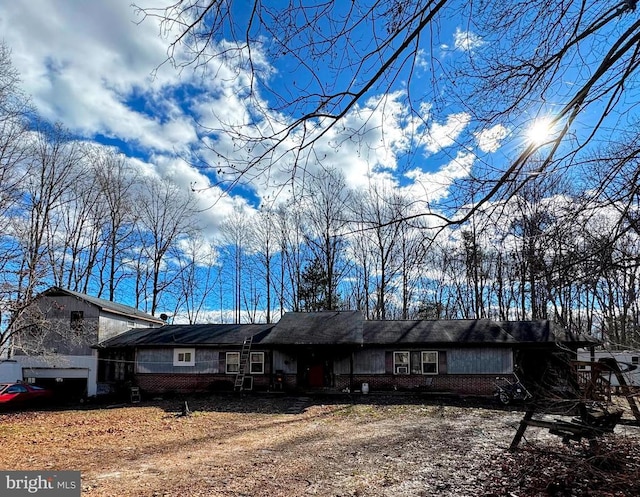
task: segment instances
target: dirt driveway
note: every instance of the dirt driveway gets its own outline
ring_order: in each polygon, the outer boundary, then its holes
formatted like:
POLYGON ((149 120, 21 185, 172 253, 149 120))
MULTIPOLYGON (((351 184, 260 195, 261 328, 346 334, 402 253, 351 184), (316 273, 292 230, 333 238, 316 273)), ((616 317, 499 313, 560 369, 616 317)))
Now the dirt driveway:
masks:
MULTIPOLYGON (((381 398, 365 397, 335 401, 306 398, 224 397, 189 399, 190 417, 179 416, 183 403, 179 400, 137 404, 119 407, 0 414, 0 469, 81 470, 84 495, 95 496, 394 496, 566 495, 549 491, 558 477, 549 471, 549 481, 534 483, 539 487, 546 484, 545 493, 534 493, 532 479, 524 474, 533 456, 542 465, 551 447, 560 454, 564 450, 558 439, 540 430, 533 430, 522 454, 514 457, 505 453, 523 413, 470 405, 381 398)), ((640 430, 626 427, 616 438, 626 445, 639 446, 640 430)), ((589 495, 638 495, 622 493, 593 493, 589 495)))

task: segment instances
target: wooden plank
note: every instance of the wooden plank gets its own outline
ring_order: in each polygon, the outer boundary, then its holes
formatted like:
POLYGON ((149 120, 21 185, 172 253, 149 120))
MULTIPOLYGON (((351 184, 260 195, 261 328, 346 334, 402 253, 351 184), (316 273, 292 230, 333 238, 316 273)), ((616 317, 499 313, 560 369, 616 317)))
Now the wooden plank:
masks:
POLYGON ((589 413, 589 417, 584 416, 578 420, 566 421, 557 419, 552 421, 533 419, 534 410, 528 410, 523 418, 509 448, 510 452, 516 450, 528 426, 530 426, 549 429, 549 433, 563 437, 563 443, 571 440, 578 441, 585 437, 590 440, 609 432, 613 432, 616 425, 620 420, 622 412, 620 411, 597 413, 589 413))
POLYGON ((527 411, 520 424, 513 439, 509 448, 509 451, 515 451, 517 448, 520 442, 523 437, 526 430, 529 425, 529 423, 532 419, 534 413, 534 409, 527 411))

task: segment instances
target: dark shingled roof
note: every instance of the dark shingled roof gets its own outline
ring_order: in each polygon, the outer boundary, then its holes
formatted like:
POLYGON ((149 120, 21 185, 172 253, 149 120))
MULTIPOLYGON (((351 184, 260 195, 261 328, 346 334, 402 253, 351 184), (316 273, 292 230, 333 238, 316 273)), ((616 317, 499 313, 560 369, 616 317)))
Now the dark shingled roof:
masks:
POLYGON ((399 320, 395 321, 364 321, 364 342, 368 344, 427 344, 472 343, 515 344, 515 339, 503 330, 498 323, 487 320, 399 320))
POLYGON ((100 347, 136 347, 140 346, 211 345, 241 344, 245 338, 254 336, 254 343, 258 343, 263 336, 275 325, 272 324, 199 324, 195 325, 169 325, 159 328, 133 329, 109 339, 99 344, 100 347))
POLYGON ((104 299, 57 287, 52 287, 42 293, 41 295, 50 297, 63 296, 71 296, 92 304, 104 310, 127 316, 130 316, 160 324, 164 323, 161 319, 139 310, 133 307, 121 304, 104 299))
POLYGON ((576 344, 588 344, 593 342, 583 337, 572 335, 548 321, 523 321, 501 322, 486 320, 417 320, 365 321, 360 311, 325 311, 313 313, 290 312, 285 314, 277 324, 225 324, 171 325, 158 328, 140 328, 131 330, 101 343, 99 347, 121 347, 219 345, 241 344, 246 337, 253 336, 254 342, 266 345, 366 345, 433 344, 445 345, 452 344, 490 344, 497 345, 569 343, 576 344))
POLYGON ((519 343, 536 343, 540 344, 547 343, 556 343, 556 342, 588 345, 597 343, 597 340, 587 336, 573 333, 548 320, 539 320, 535 321, 502 321, 497 323, 501 326, 519 343))
POLYGON ((293 345, 312 345, 355 344, 359 345, 363 343, 363 317, 360 311, 325 311, 312 313, 286 312, 268 336, 263 339, 261 343, 266 344, 293 345))

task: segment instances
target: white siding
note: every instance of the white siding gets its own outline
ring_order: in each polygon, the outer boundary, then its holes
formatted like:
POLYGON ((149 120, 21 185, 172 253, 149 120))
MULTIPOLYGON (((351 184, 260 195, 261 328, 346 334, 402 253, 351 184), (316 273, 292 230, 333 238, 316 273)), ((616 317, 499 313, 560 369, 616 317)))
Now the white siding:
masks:
POLYGON ((23 379, 22 374, 22 370, 21 366, 18 362, 14 360, 10 360, 4 361, 0 360, 0 382, 15 382, 23 379))
POLYGON ((141 328, 158 327, 162 325, 133 317, 116 314, 105 311, 99 317, 99 333, 98 341, 101 342, 125 332, 132 328, 141 328))
MULTIPOLYGON (((594 356, 595 362, 602 358, 614 358, 619 364, 620 368, 623 372, 623 376, 628 385, 635 386, 640 386, 640 351, 595 351, 594 356)), ((578 361, 591 362, 591 356, 590 351, 583 350, 578 352, 578 361)), ((619 386, 619 382, 614 373, 602 373, 605 378, 610 381, 612 386, 619 386)), ((585 367, 588 371, 589 366, 585 367)))

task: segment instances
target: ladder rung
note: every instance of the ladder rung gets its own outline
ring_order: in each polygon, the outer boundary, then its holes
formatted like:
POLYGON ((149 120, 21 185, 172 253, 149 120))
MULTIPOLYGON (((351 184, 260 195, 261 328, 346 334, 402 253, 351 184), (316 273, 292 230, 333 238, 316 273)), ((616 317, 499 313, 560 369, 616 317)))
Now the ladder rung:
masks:
POLYGON ((237 374, 235 379, 234 386, 234 390, 243 390, 244 382, 247 373, 251 347, 252 343, 253 337, 248 337, 243 340, 242 348, 240 355, 240 362, 237 374))

